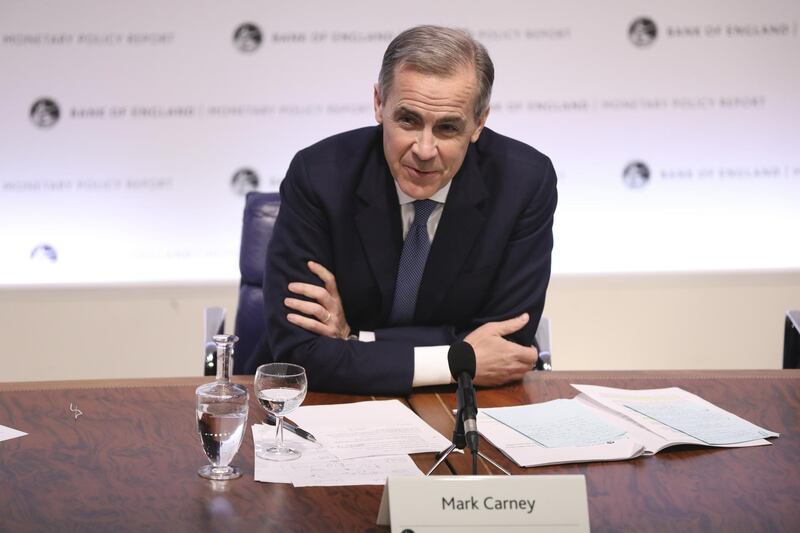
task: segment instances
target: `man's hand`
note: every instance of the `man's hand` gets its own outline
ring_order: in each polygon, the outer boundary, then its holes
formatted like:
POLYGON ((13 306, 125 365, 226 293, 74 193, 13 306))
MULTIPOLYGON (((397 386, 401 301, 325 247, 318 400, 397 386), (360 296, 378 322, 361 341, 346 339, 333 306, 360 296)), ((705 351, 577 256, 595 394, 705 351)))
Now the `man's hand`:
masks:
POLYGON ((468 335, 464 340, 473 347, 476 357, 476 374, 474 380, 475 385, 490 386, 500 385, 520 379, 524 373, 531 370, 538 358, 538 353, 535 347, 526 347, 504 339, 503 336, 516 332, 527 324, 529 317, 526 312, 519 316, 502 322, 490 322, 481 326, 468 335))
POLYGON ((295 282, 288 284, 288 290, 292 293, 308 297, 316 301, 309 301, 293 298, 286 298, 283 303, 289 308, 303 314, 287 313, 287 321, 319 335, 335 338, 347 339, 350 333, 350 328, 347 322, 334 275, 320 264, 308 261, 308 269, 323 281, 324 287, 305 283, 295 282))

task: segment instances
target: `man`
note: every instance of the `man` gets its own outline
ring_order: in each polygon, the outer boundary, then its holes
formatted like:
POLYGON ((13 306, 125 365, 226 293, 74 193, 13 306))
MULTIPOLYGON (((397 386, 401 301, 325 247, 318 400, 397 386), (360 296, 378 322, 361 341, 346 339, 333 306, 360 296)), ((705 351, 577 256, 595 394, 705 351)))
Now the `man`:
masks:
POLYGON ((267 327, 261 353, 247 362, 249 372, 265 360, 290 361, 306 367, 311 389, 372 394, 405 394, 414 386, 450 383, 447 347, 462 339, 473 346, 476 357, 475 384, 491 386, 518 379, 536 363, 537 350, 531 346, 549 282, 553 216, 556 204, 556 177, 550 160, 532 148, 485 129, 494 71, 486 49, 462 31, 424 25, 403 32, 389 44, 374 92, 375 117, 379 125, 336 135, 297 153, 281 186, 281 207, 267 255, 264 296, 267 327))

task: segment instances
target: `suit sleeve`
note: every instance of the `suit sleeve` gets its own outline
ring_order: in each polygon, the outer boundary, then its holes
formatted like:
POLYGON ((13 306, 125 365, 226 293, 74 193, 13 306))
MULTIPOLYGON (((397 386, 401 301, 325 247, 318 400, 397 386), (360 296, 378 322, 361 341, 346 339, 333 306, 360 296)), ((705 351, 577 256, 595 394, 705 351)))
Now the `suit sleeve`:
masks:
POLYGON ((415 346, 425 346, 448 345, 453 343, 458 340, 454 326, 397 326, 393 327, 380 328, 375 331, 376 340, 381 341, 404 341, 412 343, 415 346))
POLYGON ((530 201, 515 222, 498 269, 495 273, 494 281, 480 315, 474 319, 466 331, 456 332, 461 339, 471 331, 488 322, 507 320, 526 312, 530 315, 530 320, 521 330, 507 337, 511 341, 527 346, 534 344, 534 338, 543 310, 551 272, 551 256, 553 245, 553 230, 554 214, 557 202, 556 175, 550 159, 545 157, 538 186, 534 191, 530 201))
POLYGON ((310 185, 301 152, 293 160, 281 187, 281 207, 267 253, 264 286, 264 302, 267 345, 274 360, 298 364, 306 368, 310 390, 348 393, 398 395, 410 392, 413 375, 413 343, 408 340, 390 340, 367 343, 322 337, 289 323, 286 318, 288 310, 282 302, 289 294, 288 283, 296 281, 322 285, 321 281, 308 270, 307 261, 313 260, 325 265, 333 264, 328 219, 315 190, 310 185))

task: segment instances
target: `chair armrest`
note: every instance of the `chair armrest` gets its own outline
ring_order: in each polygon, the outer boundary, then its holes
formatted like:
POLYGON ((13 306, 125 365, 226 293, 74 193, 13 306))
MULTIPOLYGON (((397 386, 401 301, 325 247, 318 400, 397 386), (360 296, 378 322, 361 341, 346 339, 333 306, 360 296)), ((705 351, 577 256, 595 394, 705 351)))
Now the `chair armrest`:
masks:
POLYGON ((552 371, 551 341, 551 330, 549 317, 541 317, 535 336, 536 342, 539 348, 539 358, 535 367, 539 370, 552 371))

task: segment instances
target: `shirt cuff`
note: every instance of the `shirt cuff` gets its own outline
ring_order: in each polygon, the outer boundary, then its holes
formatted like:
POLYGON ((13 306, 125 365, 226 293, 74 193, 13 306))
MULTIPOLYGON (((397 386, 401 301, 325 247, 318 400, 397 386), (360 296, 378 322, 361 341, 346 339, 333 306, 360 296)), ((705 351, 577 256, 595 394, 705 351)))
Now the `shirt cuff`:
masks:
POLYGON ((414 347, 414 359, 415 363, 412 383, 412 387, 418 387, 449 384, 453 382, 449 369, 448 356, 449 346, 445 345, 438 346, 414 347))
POLYGON ((358 338, 359 341, 364 342, 374 342, 376 339, 375 332, 369 331, 359 331, 358 338))

